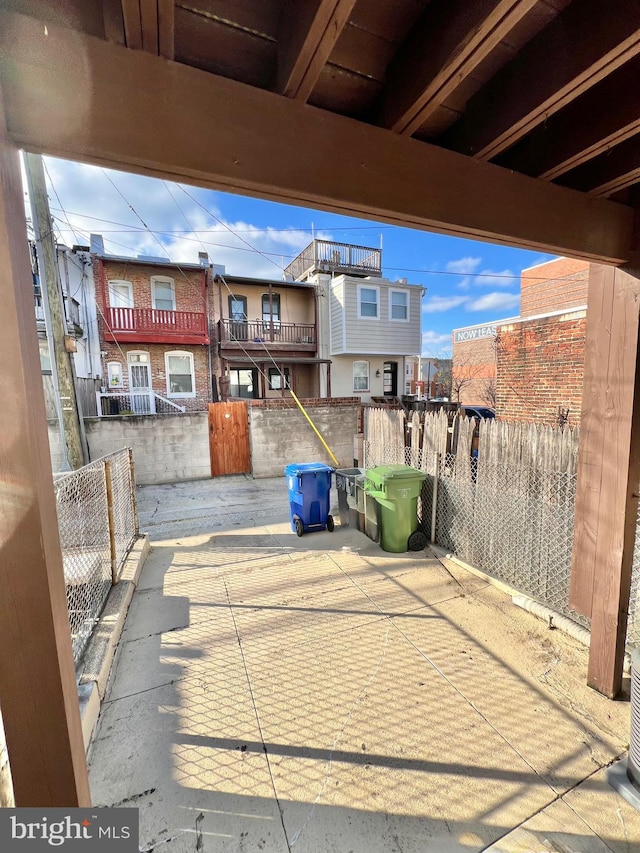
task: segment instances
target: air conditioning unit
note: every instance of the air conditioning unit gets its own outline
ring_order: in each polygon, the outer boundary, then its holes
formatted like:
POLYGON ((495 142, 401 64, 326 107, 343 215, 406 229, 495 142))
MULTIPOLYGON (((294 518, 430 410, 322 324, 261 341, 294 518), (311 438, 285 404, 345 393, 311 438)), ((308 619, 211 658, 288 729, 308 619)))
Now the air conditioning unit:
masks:
POLYGON ((606 772, 606 776, 609 783, 623 798, 637 810, 640 811, 640 648, 634 650, 631 657, 631 678, 630 701, 631 718, 630 729, 630 744, 627 758, 617 762, 609 767, 606 772))

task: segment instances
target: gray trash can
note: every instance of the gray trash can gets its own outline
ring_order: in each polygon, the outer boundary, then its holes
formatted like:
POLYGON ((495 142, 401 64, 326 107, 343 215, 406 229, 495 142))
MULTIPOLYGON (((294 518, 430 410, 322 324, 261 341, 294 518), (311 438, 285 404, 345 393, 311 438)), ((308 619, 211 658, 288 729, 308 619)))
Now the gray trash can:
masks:
POLYGON ((335 480, 338 497, 338 506, 341 526, 358 526, 353 519, 353 513, 364 513, 364 470, 359 468, 335 469, 335 480))

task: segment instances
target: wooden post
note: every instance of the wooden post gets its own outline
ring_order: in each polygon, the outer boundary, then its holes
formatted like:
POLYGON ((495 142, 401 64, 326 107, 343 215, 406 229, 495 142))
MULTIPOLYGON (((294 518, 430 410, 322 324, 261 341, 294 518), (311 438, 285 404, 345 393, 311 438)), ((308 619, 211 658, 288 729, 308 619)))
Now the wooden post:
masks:
POLYGON ((433 544, 436 542, 437 507, 440 469, 440 453, 435 452, 435 467, 433 491, 432 502, 432 510, 431 523, 430 540, 433 544))
POLYGON ((112 585, 117 585, 117 558, 115 532, 115 523, 113 501, 113 493, 111 469, 111 463, 107 459, 104 464, 105 483, 107 504, 108 523, 110 547, 110 553, 112 580, 112 585))
POLYGON ((57 375, 63 431, 69 465, 75 470, 85 463, 79 420, 79 415, 71 356, 66 347, 67 323, 56 263, 56 252, 42 159, 40 155, 25 153, 24 160, 28 181, 34 231, 37 245, 43 296, 45 291, 51 323, 51 338, 49 342, 57 375))
POLYGON ((0 391, 4 404, 0 408, 0 528, 2 543, 0 566, 0 647, 4 650, 0 670, 0 692, 5 733, 17 806, 87 806, 91 804, 78 700, 48 444, 45 408, 34 314, 33 287, 27 244, 23 192, 18 151, 6 141, 3 106, 0 98, 0 268, 3 272, 3 304, 0 313, 0 339, 7 357, 0 377, 0 391))
POLYGON ((139 518, 137 506, 136 486, 135 475, 135 462, 132 448, 128 448, 130 479, 131 498, 133 515, 134 515, 134 527, 136 536, 139 536, 139 518))
POLYGON ((639 257, 622 269, 593 264, 590 273, 586 336, 586 350, 578 472, 570 601, 572 607, 591 617, 591 639, 588 676, 588 684, 610 698, 616 696, 621 688, 630 586, 638 503, 638 486, 640 479, 640 378, 638 338, 640 329, 640 261, 639 257))

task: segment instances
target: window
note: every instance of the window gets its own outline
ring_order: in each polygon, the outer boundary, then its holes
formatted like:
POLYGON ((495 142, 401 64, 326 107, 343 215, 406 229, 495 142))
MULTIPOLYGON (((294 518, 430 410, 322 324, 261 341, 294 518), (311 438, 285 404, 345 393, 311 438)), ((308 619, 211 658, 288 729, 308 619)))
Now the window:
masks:
POLYGON ((231 368, 229 372, 229 381, 230 379, 229 393, 231 397, 248 398, 256 398, 258 395, 257 391, 258 385, 258 373, 256 369, 235 369, 231 368))
POLYGON ((152 307, 157 310, 175 311, 176 307, 175 300, 175 285, 173 279, 165 277, 151 277, 152 297, 152 307))
POLYGON ((272 296, 272 302, 270 303, 269 294, 262 294, 262 317, 263 323, 268 324, 273 318, 274 327, 278 328, 280 320, 280 295, 274 293, 272 296), (270 304, 272 304, 273 310, 273 316, 271 315, 270 304))
POLYGON ((244 296, 229 295, 228 299, 229 303, 229 316, 232 321, 237 322, 247 322, 247 298, 244 296))
POLYGON ((389 316, 390 320, 405 321, 409 321, 409 296, 408 291, 389 289, 389 316))
POLYGON ((286 367, 282 370, 275 368, 269 368, 268 374, 269 384, 269 390, 284 390, 290 388, 290 379, 289 368, 286 367))
POLYGON ((165 358, 166 370, 167 392, 167 397, 195 397, 195 380, 193 355, 188 352, 175 351, 166 353, 165 358))
POLYGON ((369 287, 362 285, 358 285, 358 318, 379 318, 379 288, 375 287, 369 287))
POLYGON ((133 291, 131 281, 111 280, 108 283, 109 301, 111 308, 131 308, 134 306, 133 297, 133 291))
POLYGON ((51 355, 49 345, 47 340, 39 340, 39 346, 41 373, 52 374, 51 355))
POLYGON ((353 390, 357 392, 369 392, 369 363, 366 361, 357 361, 353 363, 353 390))
POLYGON ((108 386, 111 388, 115 387, 117 388, 122 387, 123 383, 122 365, 117 362, 109 362, 107 366, 108 386))

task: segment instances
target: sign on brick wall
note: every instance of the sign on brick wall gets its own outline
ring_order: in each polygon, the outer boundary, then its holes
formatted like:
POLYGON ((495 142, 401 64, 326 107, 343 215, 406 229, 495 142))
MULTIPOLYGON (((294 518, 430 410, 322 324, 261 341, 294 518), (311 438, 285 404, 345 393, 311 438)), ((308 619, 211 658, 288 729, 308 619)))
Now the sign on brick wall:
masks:
POLYGON ((454 330, 454 342, 457 343, 463 342, 471 340, 495 337, 497 333, 497 326, 495 325, 479 326, 454 330))

